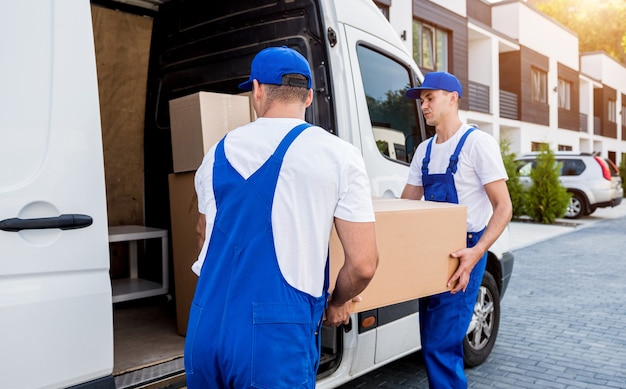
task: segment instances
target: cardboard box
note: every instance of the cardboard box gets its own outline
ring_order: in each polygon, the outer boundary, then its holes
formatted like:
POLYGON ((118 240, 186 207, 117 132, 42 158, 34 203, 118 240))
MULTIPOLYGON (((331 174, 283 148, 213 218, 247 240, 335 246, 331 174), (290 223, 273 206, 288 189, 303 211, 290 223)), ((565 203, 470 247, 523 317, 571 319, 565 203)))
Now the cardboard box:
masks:
POLYGON ((170 206, 173 265, 176 306, 177 326, 177 334, 184 336, 186 332, 190 308, 193 298, 198 277, 191 269, 191 265, 195 262, 199 253, 198 238, 196 227, 199 215, 196 194, 194 186, 194 179, 195 171, 186 173, 170 174, 168 178, 169 184, 170 206))
POLYGON ((194 171, 199 167, 206 152, 230 130, 248 123, 252 120, 249 97, 245 95, 235 95, 207 92, 200 92, 169 101, 172 149, 173 169, 175 173, 194 171))
MULTIPOLYGON (((362 301, 353 305, 353 312, 360 312, 450 290, 445 284, 458 266, 458 260, 451 258, 448 254, 466 246, 466 207, 452 204, 396 199, 373 199, 376 216, 376 233, 380 259, 376 274, 366 289, 361 293, 362 301)), ((195 227, 198 219, 197 200, 194 185, 194 172, 169 174, 172 246, 178 333, 185 336, 189 312, 198 278, 191 270, 191 265, 196 261, 199 250, 195 227)), ((334 228, 330 240, 330 278, 332 291, 338 273, 344 261, 343 249, 334 228)))
MULTIPOLYGON (((458 260, 450 257, 449 253, 466 247, 466 207, 453 204, 397 199, 373 199, 376 216, 376 233, 379 252, 379 265, 374 277, 366 289, 361 293, 362 301, 353 305, 353 312, 360 312, 450 290, 446 284, 458 266, 458 260)), ((344 263, 344 252, 335 230, 333 229, 330 242, 331 292, 339 270, 344 263)))

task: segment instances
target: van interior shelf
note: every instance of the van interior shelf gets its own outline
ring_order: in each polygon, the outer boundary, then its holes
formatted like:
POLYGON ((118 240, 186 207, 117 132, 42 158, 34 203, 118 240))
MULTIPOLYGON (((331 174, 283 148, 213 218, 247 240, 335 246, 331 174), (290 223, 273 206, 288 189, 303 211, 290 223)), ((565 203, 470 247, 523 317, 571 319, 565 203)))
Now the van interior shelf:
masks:
POLYGON ((129 242, 129 278, 117 279, 112 280, 112 299, 113 303, 160 295, 168 293, 168 234, 167 230, 148 227, 137 225, 125 225, 119 226, 109 227, 109 242, 129 242), (138 257, 137 253, 138 245, 138 241, 148 239, 161 239, 161 264, 162 268, 161 279, 161 283, 139 278, 138 273, 138 257))

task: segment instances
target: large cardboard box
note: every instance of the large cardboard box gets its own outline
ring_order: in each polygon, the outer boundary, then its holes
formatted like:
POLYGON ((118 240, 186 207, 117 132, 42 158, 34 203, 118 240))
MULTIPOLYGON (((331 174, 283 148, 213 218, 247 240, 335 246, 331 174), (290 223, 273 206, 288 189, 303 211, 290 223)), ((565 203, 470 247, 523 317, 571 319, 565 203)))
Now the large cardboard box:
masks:
MULTIPOLYGON (((376 216, 376 234, 379 253, 379 265, 374 277, 366 289, 361 293, 362 301, 353 304, 353 312, 360 312, 379 307, 389 305, 443 292, 451 289, 445 285, 458 266, 458 260, 450 257, 450 253, 466 246, 466 207, 453 204, 397 199, 373 199, 376 216)), ((344 262, 344 252, 335 230, 333 228, 330 243, 331 292, 339 270, 344 262)))
MULTIPOLYGON (((445 284, 458 266, 458 260, 451 258, 448 254, 466 246, 466 207, 452 204, 396 199, 373 199, 376 216, 376 231, 380 260, 375 276, 366 289, 361 293, 362 301, 353 305, 353 312, 360 312, 450 290, 445 284)), ((170 202, 177 321, 177 333, 185 335, 190 307, 198 277, 191 271, 191 265, 196 261, 199 250, 195 227, 198 219, 197 202, 194 186, 194 172, 169 174, 170 202)), ((334 228, 330 240, 330 278, 332 291, 338 273, 344 261, 343 249, 334 228)))
POLYGON ((177 323, 177 333, 184 336, 186 332, 189 313, 198 277, 191 271, 191 266, 197 258, 199 252, 198 239, 196 228, 199 214, 197 203, 197 198, 194 186, 194 179, 195 171, 186 173, 170 174, 168 178, 169 183, 172 247, 177 323))
POLYGON ((252 121, 251 105, 248 95, 235 95, 207 92, 200 92, 172 100, 169 103, 173 165, 174 173, 193 171, 199 167, 206 152, 229 131, 252 121))

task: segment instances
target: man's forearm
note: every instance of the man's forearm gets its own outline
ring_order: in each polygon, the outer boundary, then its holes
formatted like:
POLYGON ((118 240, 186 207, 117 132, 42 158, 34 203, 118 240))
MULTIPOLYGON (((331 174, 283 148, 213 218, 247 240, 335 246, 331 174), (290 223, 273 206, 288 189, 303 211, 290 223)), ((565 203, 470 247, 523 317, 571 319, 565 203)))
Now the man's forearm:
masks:
POLYGON ((354 298, 365 289, 373 277, 373 273, 371 276, 360 276, 351 272, 344 267, 339 272, 334 290, 333 290, 331 298, 331 303, 337 306, 342 305, 354 298))

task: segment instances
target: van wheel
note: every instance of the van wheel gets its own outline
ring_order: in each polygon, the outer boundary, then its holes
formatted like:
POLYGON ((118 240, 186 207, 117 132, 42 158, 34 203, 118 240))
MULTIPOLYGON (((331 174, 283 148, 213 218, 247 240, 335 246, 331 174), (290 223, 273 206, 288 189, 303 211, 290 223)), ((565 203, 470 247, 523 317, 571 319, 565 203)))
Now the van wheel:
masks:
POLYGON ((568 207, 564 216, 568 218, 574 219, 579 218, 585 214, 586 204, 584 197, 580 194, 576 193, 572 193, 568 207))
POLYGON ((495 281, 492 275, 486 270, 483 278, 474 309, 474 313, 466 336, 463 342, 464 356, 464 362, 466 367, 474 367, 484 362, 491 352, 494 347, 499 327, 500 317, 500 295, 495 281))

